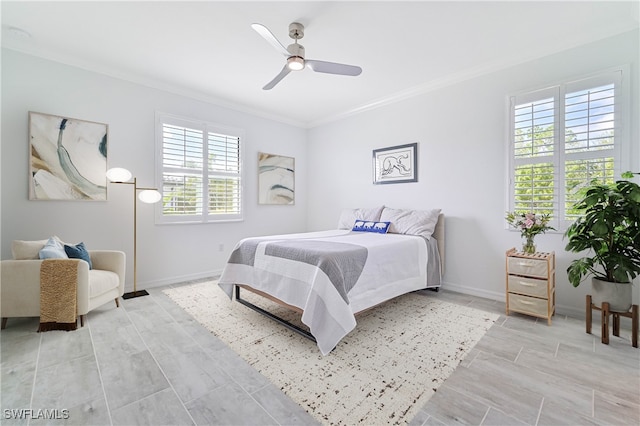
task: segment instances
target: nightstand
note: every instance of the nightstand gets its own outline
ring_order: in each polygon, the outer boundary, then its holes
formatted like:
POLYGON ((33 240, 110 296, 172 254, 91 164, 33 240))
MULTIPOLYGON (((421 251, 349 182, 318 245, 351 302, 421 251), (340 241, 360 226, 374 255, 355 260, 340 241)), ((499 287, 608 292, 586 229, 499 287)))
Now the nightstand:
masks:
POLYGON ((528 254, 521 252, 517 252, 515 248, 511 248, 506 253, 506 314, 516 312, 547 319, 548 325, 551 325, 551 318, 555 312, 555 253, 539 252, 528 254))

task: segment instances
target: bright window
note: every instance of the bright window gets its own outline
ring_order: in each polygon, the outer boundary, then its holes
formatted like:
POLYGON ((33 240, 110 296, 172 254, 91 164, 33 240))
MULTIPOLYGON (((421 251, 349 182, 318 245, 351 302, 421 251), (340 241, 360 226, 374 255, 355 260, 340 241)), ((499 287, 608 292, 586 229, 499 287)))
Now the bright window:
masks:
POLYGON ((509 182, 509 211, 544 213, 552 215, 552 226, 562 232, 579 215, 572 208, 584 187, 594 180, 604 183, 611 183, 625 170, 620 154, 625 138, 622 132, 622 118, 625 105, 622 87, 622 70, 618 70, 593 77, 563 84, 542 90, 520 94, 510 97, 509 182))
POLYGON ((160 223, 211 222, 238 220, 242 220, 242 163, 241 159, 242 131, 221 126, 211 123, 196 121, 159 113, 157 113, 157 149, 159 160, 158 180, 162 183, 162 204, 157 216, 160 223))

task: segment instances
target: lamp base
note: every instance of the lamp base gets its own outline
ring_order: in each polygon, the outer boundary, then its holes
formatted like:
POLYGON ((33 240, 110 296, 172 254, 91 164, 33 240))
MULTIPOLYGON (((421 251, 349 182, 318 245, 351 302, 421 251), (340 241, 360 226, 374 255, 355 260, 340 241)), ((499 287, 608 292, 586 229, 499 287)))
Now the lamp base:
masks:
POLYGON ((135 291, 127 293, 124 293, 122 297, 124 299, 136 298, 137 297, 146 296, 150 294, 145 290, 138 290, 140 291, 135 291))

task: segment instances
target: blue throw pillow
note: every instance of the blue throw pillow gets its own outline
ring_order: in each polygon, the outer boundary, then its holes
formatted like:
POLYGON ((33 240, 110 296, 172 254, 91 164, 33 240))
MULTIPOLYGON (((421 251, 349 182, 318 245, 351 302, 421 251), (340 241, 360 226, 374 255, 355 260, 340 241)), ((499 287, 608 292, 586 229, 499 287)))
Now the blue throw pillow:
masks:
POLYGON ((363 232, 371 232, 385 234, 388 230, 391 222, 378 222, 357 220, 354 224, 352 231, 363 232))
POLYGON ((69 245, 65 244, 64 249, 69 258, 76 258, 84 260, 89 264, 89 269, 92 269, 92 265, 90 256, 83 242, 78 243, 80 244, 74 245, 69 245))
POLYGON ((44 247, 39 251, 39 259, 45 259, 68 258, 68 255, 66 253, 62 242, 52 236, 46 243, 44 247))

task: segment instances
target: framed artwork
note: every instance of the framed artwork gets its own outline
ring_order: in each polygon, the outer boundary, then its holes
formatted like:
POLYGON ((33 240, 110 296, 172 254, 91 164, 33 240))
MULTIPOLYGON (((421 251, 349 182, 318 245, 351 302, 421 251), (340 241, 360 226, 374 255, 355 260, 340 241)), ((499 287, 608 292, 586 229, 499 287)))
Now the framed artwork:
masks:
POLYGON ((293 205, 295 200, 295 159, 292 157, 263 153, 258 153, 258 190, 259 204, 270 204, 293 205))
POLYGON ((29 112, 29 145, 30 151, 29 200, 76 200, 103 201, 107 199, 107 145, 108 125, 106 124, 34 112, 29 112))
POLYGON ((408 144, 373 150, 373 184, 379 184, 403 183, 410 182, 417 182, 417 143, 408 144))

